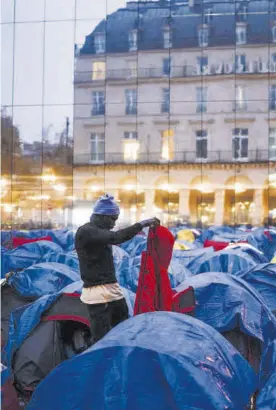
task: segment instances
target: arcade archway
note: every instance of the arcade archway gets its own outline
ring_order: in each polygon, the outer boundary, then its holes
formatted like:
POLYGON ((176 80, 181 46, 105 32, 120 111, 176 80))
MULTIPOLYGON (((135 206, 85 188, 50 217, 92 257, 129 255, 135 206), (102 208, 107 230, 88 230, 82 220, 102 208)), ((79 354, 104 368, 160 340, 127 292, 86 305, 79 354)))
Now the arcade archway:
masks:
POLYGON ((177 219, 179 214, 179 191, 172 181, 168 181, 168 177, 160 177, 155 184, 154 201, 155 209, 159 218, 163 224, 169 224, 177 219))
POLYGON ((215 215, 215 194, 214 189, 211 182, 207 176, 198 176, 191 181, 190 186, 189 205, 191 222, 194 223, 200 222, 204 224, 213 224, 215 215))
POLYGON ((118 199, 120 203, 121 212, 121 216, 125 223, 127 221, 133 223, 141 219, 141 215, 144 210, 145 206, 145 192, 140 190, 139 189, 137 179, 136 177, 128 177, 121 180, 119 184, 118 199))
POLYGON ((232 176, 226 181, 225 186, 225 196, 224 219, 225 223, 238 225, 243 224, 251 224, 252 222, 253 214, 255 209, 254 198, 255 191, 251 181, 248 177, 244 176, 232 176))

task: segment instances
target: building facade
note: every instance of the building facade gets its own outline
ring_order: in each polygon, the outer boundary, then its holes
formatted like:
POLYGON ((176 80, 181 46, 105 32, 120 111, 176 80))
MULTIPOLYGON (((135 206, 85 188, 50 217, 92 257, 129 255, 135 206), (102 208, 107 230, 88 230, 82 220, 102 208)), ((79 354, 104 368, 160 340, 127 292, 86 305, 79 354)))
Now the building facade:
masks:
POLYGON ((76 55, 74 83, 74 191, 76 216, 83 209, 82 217, 86 218, 96 198, 103 192, 111 192, 121 203, 123 221, 130 222, 156 214, 165 223, 189 219, 192 223, 217 224, 260 224, 276 216, 276 2, 255 0, 238 2, 222 1, 160 1, 128 2, 125 7, 108 16, 87 37, 83 46, 76 55))

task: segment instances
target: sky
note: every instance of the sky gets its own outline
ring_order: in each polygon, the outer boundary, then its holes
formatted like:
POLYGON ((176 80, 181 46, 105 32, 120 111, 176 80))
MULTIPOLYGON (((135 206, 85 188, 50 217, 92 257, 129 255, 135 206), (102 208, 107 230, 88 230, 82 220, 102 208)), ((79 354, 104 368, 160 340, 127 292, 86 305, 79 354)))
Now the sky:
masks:
POLYGON ((85 36, 91 33, 98 23, 109 14, 126 5, 126 0, 16 0, 16 7, 13 0, 1 0, 1 7, 1 105, 7 107, 6 112, 13 116, 15 124, 19 127, 21 137, 25 142, 40 141, 42 128, 47 128, 50 141, 55 142, 56 136, 65 126, 65 117, 69 115, 71 127, 70 132, 72 136, 72 125, 74 96, 73 83, 74 59, 74 44, 82 45, 85 40, 85 36))

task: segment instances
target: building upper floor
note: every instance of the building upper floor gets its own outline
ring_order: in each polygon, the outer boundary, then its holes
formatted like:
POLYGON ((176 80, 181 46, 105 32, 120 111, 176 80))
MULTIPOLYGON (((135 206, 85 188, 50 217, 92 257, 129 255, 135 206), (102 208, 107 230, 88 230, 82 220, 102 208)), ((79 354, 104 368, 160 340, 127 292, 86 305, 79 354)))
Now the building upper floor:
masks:
POLYGON ((123 53, 127 53, 135 51, 151 50, 216 47, 227 46, 233 47, 245 44, 264 44, 276 42, 276 7, 275 0, 228 1, 175 0, 161 0, 157 1, 133 1, 127 2, 126 7, 119 9, 100 22, 92 33, 87 36, 84 46, 80 49, 80 55, 93 55, 123 53))

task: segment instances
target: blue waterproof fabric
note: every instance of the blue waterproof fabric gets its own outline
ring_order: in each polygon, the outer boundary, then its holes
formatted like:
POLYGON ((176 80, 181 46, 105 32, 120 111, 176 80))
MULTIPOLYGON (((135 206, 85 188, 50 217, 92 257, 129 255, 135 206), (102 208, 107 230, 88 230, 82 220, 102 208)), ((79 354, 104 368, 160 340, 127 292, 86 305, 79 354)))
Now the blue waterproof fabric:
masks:
POLYGON ((73 282, 80 280, 80 276, 77 271, 63 264, 52 262, 44 263, 31 266, 23 271, 15 273, 8 279, 8 283, 17 290, 19 294, 25 297, 39 297, 43 295, 54 293, 61 291, 64 287, 73 282))
POLYGON ((38 241, 40 242, 31 243, 20 246, 12 250, 6 251, 2 256, 1 264, 1 268, 2 276, 11 271, 21 270, 41 261, 47 254, 52 253, 62 253, 62 249, 59 245, 49 241, 38 241))
POLYGON ((119 246, 128 253, 131 257, 135 257, 136 256, 141 255, 142 251, 145 251, 147 246, 147 237, 143 235, 137 235, 131 240, 124 243, 119 246))
POLYGON ((172 259, 168 270, 171 287, 174 288, 181 284, 182 282, 192 275, 190 271, 181 263, 181 260, 177 259, 172 259))
POLYGON ((156 312, 137 316, 122 323, 115 328, 93 347, 72 359, 65 362, 52 371, 36 390, 27 408, 29 410, 86 410, 90 409, 135 410, 185 410, 189 409, 206 410, 223 409, 244 410, 256 386, 256 378, 252 369, 236 350, 220 335, 213 329, 202 322, 188 316, 169 312, 156 312))
POLYGON ((251 257, 255 262, 259 264, 264 263, 268 263, 269 261, 261 251, 255 248, 250 245, 246 244, 242 244, 238 245, 239 244, 235 245, 231 245, 225 249, 226 251, 230 249, 231 250, 237 250, 240 252, 242 252, 251 257))
POLYGON ((195 266, 195 262, 192 263, 192 267, 188 265, 189 270, 191 270, 194 274, 198 274, 206 272, 222 272, 234 274, 242 270, 247 270, 257 265, 252 257, 238 250, 228 250, 230 249, 219 251, 210 256, 206 258, 195 266))
POLYGON ((261 366, 262 370, 260 374, 260 381, 261 389, 257 399, 257 410, 267 410, 276 409, 276 339, 268 347, 266 352, 265 359, 262 361, 261 366))
POLYGON ((249 234, 247 239, 249 243, 264 253, 268 260, 271 260, 276 250, 276 234, 273 230, 269 230, 269 237, 264 233, 264 229, 263 228, 259 228, 255 230, 250 234, 249 234))
POLYGON ((176 288, 176 292, 180 292, 190 286, 194 287, 196 303, 195 313, 196 317, 211 326, 220 332, 224 332, 233 329, 238 326, 242 332, 256 338, 261 341, 267 346, 270 342, 276 338, 276 319, 259 294, 249 285, 241 279, 230 275, 224 275, 220 273, 209 272, 197 275, 189 278, 176 288))
POLYGON ((237 276, 243 279, 253 287, 261 294, 267 305, 272 311, 276 311, 276 264, 268 263, 266 264, 261 264, 247 271, 242 271, 237 273, 237 276))
POLYGON ((79 271, 79 263, 77 255, 73 255, 72 253, 57 253, 51 252, 53 253, 47 254, 41 258, 40 262, 54 262, 66 265, 77 271, 79 271))
POLYGON ((132 292, 136 292, 137 288, 141 262, 141 255, 139 256, 131 257, 122 259, 121 263, 117 264, 115 264, 116 274, 117 279, 120 285, 132 291, 132 292))
POLYGON ((173 253, 173 259, 177 259, 181 261, 185 267, 186 267, 193 273, 194 270, 197 270, 197 268, 206 257, 211 255, 215 252, 214 251, 212 247, 208 247, 210 248, 201 248, 190 250, 174 250, 173 253))

